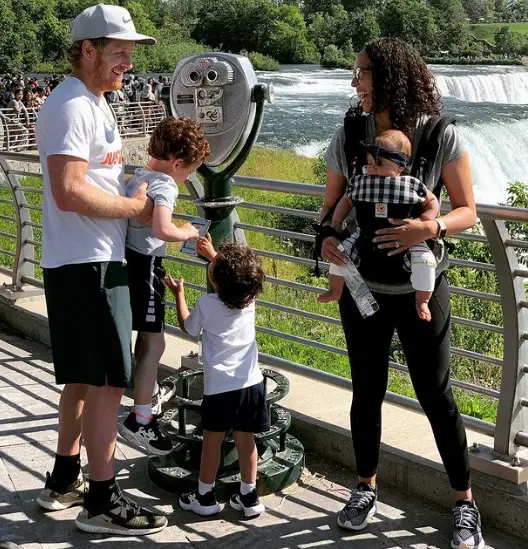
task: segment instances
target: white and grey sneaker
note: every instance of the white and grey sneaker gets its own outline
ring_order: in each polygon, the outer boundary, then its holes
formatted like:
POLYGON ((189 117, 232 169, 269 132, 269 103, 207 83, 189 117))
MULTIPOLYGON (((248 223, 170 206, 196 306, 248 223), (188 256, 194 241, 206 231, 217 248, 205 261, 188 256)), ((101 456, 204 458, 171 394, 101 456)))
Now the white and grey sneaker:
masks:
POLYGON ((81 530, 92 533, 97 533, 121 535, 146 535, 155 533, 164 529, 168 523, 167 517, 144 508, 139 505, 135 502, 126 498, 117 488, 111 498, 109 505, 104 509, 92 512, 88 511, 86 508, 82 510, 75 520, 76 526, 81 530))
POLYGON ((201 496, 197 488, 191 492, 182 495, 179 499, 179 504, 182 509, 190 511, 203 516, 207 516, 219 513, 223 510, 224 505, 217 502, 214 489, 201 496))
POLYGON ((157 393, 152 398, 152 405, 153 415, 157 416, 161 415, 162 411, 162 405, 170 400, 175 394, 177 389, 176 384, 169 380, 165 380, 159 384, 159 388, 157 393))
POLYGON ((36 500, 40 506, 48 510, 63 510, 76 505, 82 505, 84 501, 84 497, 88 489, 88 477, 81 473, 76 481, 71 485, 64 489, 59 487, 48 472, 46 475, 46 483, 44 489, 41 491, 36 500))
POLYGON ((453 537, 451 543, 452 549, 481 549, 485 547, 485 542, 482 535, 481 526, 481 519, 479 511, 475 503, 469 500, 460 500, 455 503, 453 510, 453 537))
POLYGON ((265 506, 261 503, 256 489, 245 495, 240 494, 242 493, 237 493, 232 496, 229 501, 231 507, 236 510, 244 512, 245 517, 253 517, 259 515, 265 511, 265 506))
POLYGON ((367 526, 368 518, 374 515, 377 511, 376 503, 377 501, 377 489, 365 483, 359 483, 356 489, 352 490, 349 500, 337 518, 337 523, 340 527, 351 530, 362 530, 367 526))
POLYGON ((120 432, 123 437, 131 443, 144 449, 151 454, 160 455, 167 455, 172 451, 173 447, 171 440, 164 434, 159 425, 157 417, 155 417, 146 425, 142 425, 137 422, 135 413, 132 411, 124 421, 120 427, 120 432))

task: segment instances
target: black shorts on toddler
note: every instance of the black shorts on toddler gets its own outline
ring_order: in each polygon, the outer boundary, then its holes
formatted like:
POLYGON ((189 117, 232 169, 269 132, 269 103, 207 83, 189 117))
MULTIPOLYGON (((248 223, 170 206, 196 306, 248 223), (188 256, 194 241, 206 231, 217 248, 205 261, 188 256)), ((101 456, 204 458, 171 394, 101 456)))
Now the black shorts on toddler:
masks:
POLYGON ((164 278, 166 273, 162 265, 162 257, 143 254, 126 247, 126 259, 128 267, 129 279, 130 301, 132 312, 132 327, 134 331, 153 333, 160 333, 164 331, 165 317, 165 306, 164 302, 165 292, 164 278))
POLYGON ((252 386, 236 390, 204 396, 202 401, 201 410, 203 429, 212 432, 226 432, 232 429, 236 431, 252 433, 258 433, 268 431, 270 427, 268 408, 266 403, 265 384, 261 382, 252 386))

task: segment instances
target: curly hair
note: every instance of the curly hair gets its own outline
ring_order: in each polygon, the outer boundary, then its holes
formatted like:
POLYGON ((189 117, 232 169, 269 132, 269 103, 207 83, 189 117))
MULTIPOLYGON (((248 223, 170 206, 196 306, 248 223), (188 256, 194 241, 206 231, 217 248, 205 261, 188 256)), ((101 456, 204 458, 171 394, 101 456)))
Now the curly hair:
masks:
POLYGON ((377 113, 388 110, 392 128, 402 130, 408 137, 412 138, 417 119, 424 115, 433 116, 439 115, 441 110, 440 94, 435 84, 434 78, 422 58, 412 46, 399 38, 381 38, 367 43, 364 50, 371 62, 372 80, 373 90, 371 95, 373 112, 377 113))
POLYGON ((220 299, 229 309, 245 309, 263 290, 263 283, 265 277, 259 257, 248 247, 240 244, 226 243, 220 247, 212 268, 214 282, 220 299))
POLYGON ((210 147, 208 141, 205 139, 203 129, 198 123, 191 119, 183 117, 177 118, 173 116, 169 116, 160 122, 151 135, 148 147, 148 155, 159 160, 165 160, 183 158, 186 165, 190 165, 199 162, 203 162, 206 157, 210 155, 210 147))

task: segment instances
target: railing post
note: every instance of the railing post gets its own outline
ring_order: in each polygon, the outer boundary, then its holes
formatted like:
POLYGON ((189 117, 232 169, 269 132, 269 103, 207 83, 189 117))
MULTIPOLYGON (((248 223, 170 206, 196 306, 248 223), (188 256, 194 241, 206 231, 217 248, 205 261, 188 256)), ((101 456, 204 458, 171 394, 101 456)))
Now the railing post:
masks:
POLYGON ((528 332, 528 311, 519 304, 525 300, 525 289, 523 279, 514 273, 519 266, 518 259, 514 249, 506 245, 506 241, 510 238, 505 222, 483 217, 481 218, 496 268, 496 272, 500 291, 503 315, 504 343, 503 369, 494 441, 494 450, 501 455, 514 456, 517 450, 515 439, 519 432, 528 432, 528 409, 522 405, 522 398, 528 394, 528 374, 524 372, 528 359, 528 342, 523 338, 528 332))
POLYGON ((25 195, 19 184, 19 177, 10 174, 9 165, 5 159, 0 159, 0 166, 4 173, 8 182, 13 198, 17 228, 17 239, 12 278, 12 291, 21 291, 23 284, 22 277, 28 277, 35 278, 34 264, 27 260, 34 260, 35 254, 34 245, 30 243, 34 241, 33 229, 30 224, 31 220, 30 209, 20 206, 27 203, 25 195))
POLYGON ((141 103, 138 103, 138 105, 140 109, 142 117, 142 125, 143 131, 142 135, 145 136, 147 135, 147 125, 145 111, 141 103))

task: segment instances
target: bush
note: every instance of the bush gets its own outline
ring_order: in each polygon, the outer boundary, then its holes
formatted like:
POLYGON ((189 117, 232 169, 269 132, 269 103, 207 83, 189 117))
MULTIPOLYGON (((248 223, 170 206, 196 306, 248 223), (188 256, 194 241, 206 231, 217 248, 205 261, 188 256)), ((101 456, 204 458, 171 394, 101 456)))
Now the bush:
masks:
POLYGON ((346 57, 343 53, 338 47, 333 44, 331 44, 325 47, 321 61, 321 65, 325 68, 333 69, 335 68, 350 69, 353 64, 355 56, 351 58, 346 57))
POLYGON ((251 52, 248 54, 242 54, 247 56, 251 62, 255 70, 266 71, 275 71, 279 70, 280 66, 279 62, 275 59, 257 52, 251 52))

